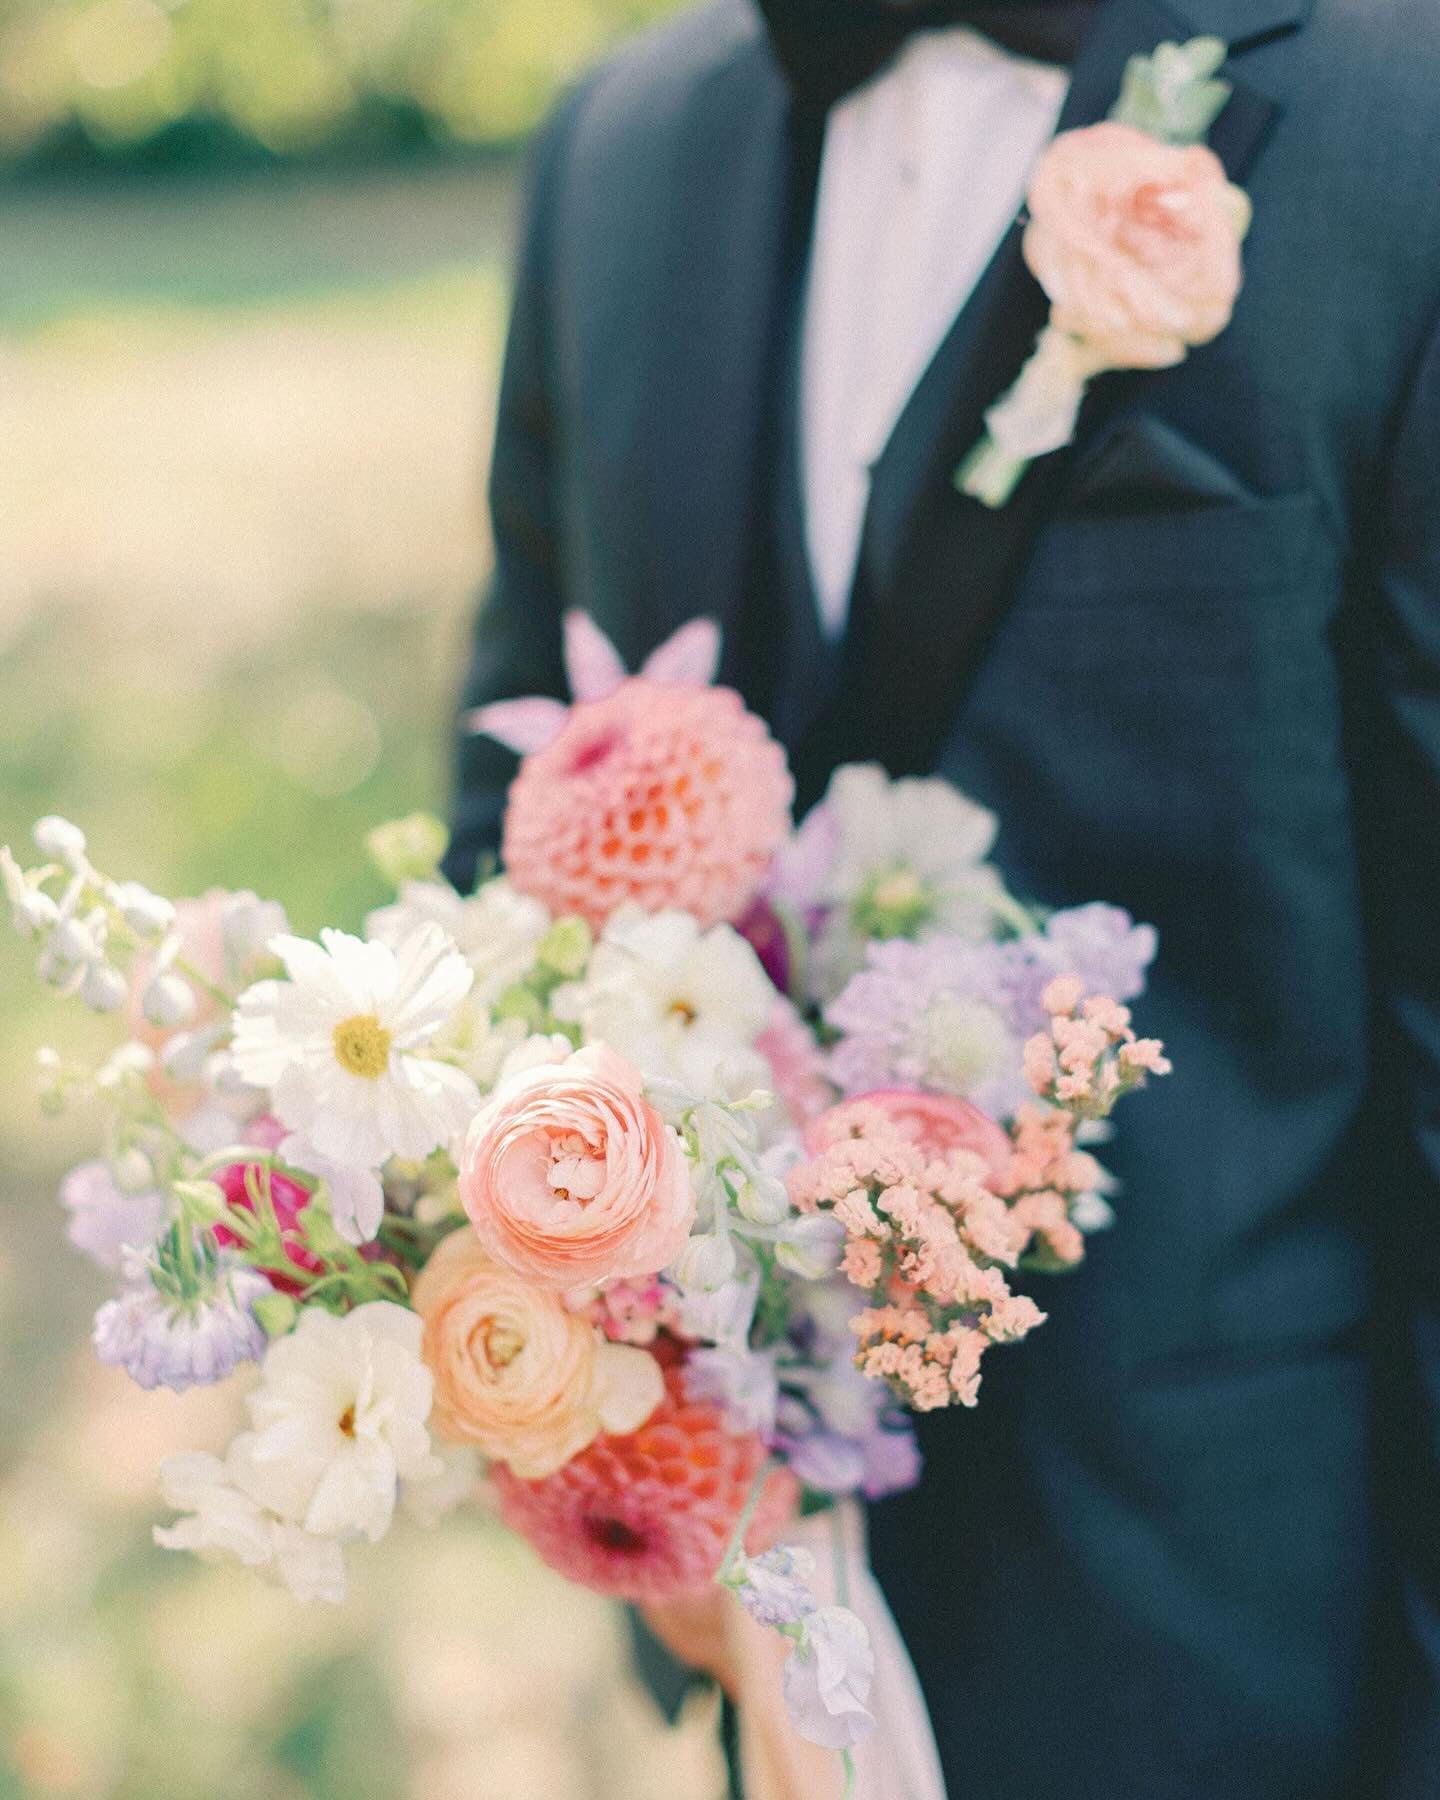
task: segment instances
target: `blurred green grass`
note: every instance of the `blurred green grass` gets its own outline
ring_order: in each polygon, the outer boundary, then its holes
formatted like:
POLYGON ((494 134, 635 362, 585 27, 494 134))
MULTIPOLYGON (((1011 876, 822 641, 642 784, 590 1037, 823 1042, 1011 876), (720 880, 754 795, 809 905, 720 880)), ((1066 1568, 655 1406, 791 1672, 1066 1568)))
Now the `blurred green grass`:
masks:
MULTIPOLYGON (((507 175, 424 170, 372 178, 296 178, 0 192, 0 441, 0 841, 24 842, 35 815, 60 810, 84 824, 102 867, 174 894, 245 885, 284 900, 298 929, 356 923, 381 894, 359 847, 365 829, 388 816, 445 802, 449 713, 486 553, 479 496, 501 330, 513 195, 507 175)), ((564 1586, 474 1510, 434 1535, 400 1527, 381 1549, 355 1557, 354 1599, 342 1613, 302 1609, 241 1571, 207 1568, 152 1547, 157 1461, 174 1447, 218 1448, 234 1426, 233 1391, 147 1396, 92 1361, 84 1337, 107 1283, 65 1245, 54 1183, 94 1143, 94 1118, 40 1119, 33 1108, 33 1055, 42 1042, 94 1046, 109 1030, 38 990, 26 951, 0 924, 0 1796, 43 1800, 697 1800, 718 1790, 707 1722, 663 1735, 622 1673, 611 1609, 564 1586)))
POLYGON ((0 0, 0 160, 40 166, 114 159, 259 159, 512 144, 536 123, 562 84, 614 37, 673 7, 677 0, 307 0, 0 0))

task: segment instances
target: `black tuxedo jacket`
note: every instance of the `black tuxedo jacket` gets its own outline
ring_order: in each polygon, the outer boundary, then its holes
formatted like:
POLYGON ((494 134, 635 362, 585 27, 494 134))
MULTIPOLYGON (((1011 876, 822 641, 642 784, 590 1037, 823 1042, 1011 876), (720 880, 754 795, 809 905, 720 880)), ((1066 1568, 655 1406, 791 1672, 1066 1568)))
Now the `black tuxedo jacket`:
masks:
MULTIPOLYGON (((979 1411, 925 1422, 926 1484, 873 1512, 874 1557, 925 1684, 954 1800, 1319 1800, 1328 1795, 1440 1796, 1440 419, 1440 3, 1415 0, 1108 0, 1077 64, 1064 127, 1104 116, 1129 53, 1201 31, 1227 38, 1234 92, 1211 141, 1255 202, 1244 289, 1229 331, 1174 370, 1097 381, 1072 449, 1036 466, 1007 509, 991 515, 953 490, 951 472, 1024 357, 1045 309, 1011 235, 922 383, 876 471, 861 555, 866 591, 831 704, 803 705, 791 741, 812 790, 834 760, 876 756, 896 772, 939 769, 1002 815, 1000 859, 1015 890, 1056 905, 1103 896, 1158 924, 1162 949, 1140 1023, 1169 1042, 1177 1073, 1126 1112, 1116 1148, 1120 1220, 1075 1279, 1047 1289, 1050 1323, 1022 1348, 990 1359, 979 1411)), ((787 95, 749 0, 716 0, 642 40, 572 94, 539 143, 493 462, 496 583, 482 615, 464 704, 561 689, 559 615, 585 606, 632 660, 698 612, 729 625, 732 674, 764 663, 765 616, 743 611, 775 318, 791 129, 787 95)), ((509 758, 473 739, 461 751, 454 874, 494 843, 509 758)))

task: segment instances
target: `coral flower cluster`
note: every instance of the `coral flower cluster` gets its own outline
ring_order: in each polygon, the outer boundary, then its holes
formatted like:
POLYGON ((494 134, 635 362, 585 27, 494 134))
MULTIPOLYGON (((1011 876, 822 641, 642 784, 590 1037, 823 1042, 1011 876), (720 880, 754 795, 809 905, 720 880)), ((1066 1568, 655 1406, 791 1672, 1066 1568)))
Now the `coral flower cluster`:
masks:
POLYGON ((1132 1029, 1130 1010, 1107 996, 1096 995, 1086 998, 1081 980, 1066 975, 1046 985, 1041 1002, 1050 1018, 1048 1030, 1035 1034, 1025 1045, 1022 1062, 1027 1080, 1038 1095, 1085 1119, 1105 1118, 1120 1098, 1143 1084, 1147 1076, 1169 1074, 1171 1066, 1158 1039, 1138 1039, 1132 1029))
POLYGON ((1003 1271, 1016 1265, 1031 1239, 1028 1223, 991 1188, 992 1168, 979 1153, 958 1147, 935 1151, 917 1141, 882 1107, 862 1099, 837 1108, 811 1129, 825 1147, 789 1176, 790 1197, 802 1212, 830 1211, 847 1232, 841 1269, 872 1301, 851 1323, 858 1340, 857 1364, 866 1375, 885 1381, 918 1412, 976 1402, 982 1353, 991 1343, 1019 1340, 1045 1317, 1028 1297, 1011 1291, 1003 1271))
POLYGON ((1106 996, 1085 996, 1081 980, 1067 976, 1048 983, 1041 997, 1049 1025, 1024 1047, 1025 1075, 1043 1104, 1020 1107, 1008 1133, 964 1101, 888 1089, 838 1106, 811 1123, 805 1137, 811 1158, 791 1172, 788 1191, 799 1211, 831 1213, 846 1230, 841 1270, 871 1301, 851 1322, 858 1341, 857 1365, 866 1375, 886 1381, 917 1412, 977 1402, 982 1354, 992 1344, 1024 1338, 1045 1317, 1028 1296, 1012 1291, 1005 1274, 1022 1262, 1049 1269, 1070 1267, 1083 1257, 1083 1238, 1071 1215, 1077 1198, 1097 1191, 1103 1178, 1098 1163, 1075 1143, 1079 1123, 1105 1117, 1124 1094, 1171 1069, 1158 1041, 1136 1039, 1127 1009, 1106 996))

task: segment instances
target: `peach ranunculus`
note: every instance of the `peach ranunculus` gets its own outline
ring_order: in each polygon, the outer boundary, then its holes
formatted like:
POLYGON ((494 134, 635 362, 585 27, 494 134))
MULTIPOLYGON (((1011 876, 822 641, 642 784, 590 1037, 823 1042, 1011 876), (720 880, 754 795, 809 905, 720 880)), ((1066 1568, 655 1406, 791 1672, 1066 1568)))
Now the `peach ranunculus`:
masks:
POLYGON ((471 1125, 461 1161, 460 1196, 481 1241, 494 1259, 534 1282, 556 1289, 571 1289, 613 1278, 647 1276, 672 1263, 688 1238, 696 1207, 680 1140, 644 1097, 640 1072, 604 1044, 577 1051, 566 1060, 525 1070, 503 1083, 471 1125))
POLYGON ((1129 125, 1108 121, 1059 135, 1036 166, 1028 194, 1029 222, 1024 235, 1024 257, 1052 303, 1051 326, 1084 342, 1100 367, 1157 368, 1181 362, 1190 346, 1210 342, 1228 325, 1242 281, 1240 246, 1251 216, 1248 197, 1228 180, 1219 158, 1204 144, 1175 147, 1129 125))
POLYGON ((555 1472, 603 1432, 622 1433, 639 1429, 663 1398, 664 1382, 659 1365, 642 1349, 604 1342, 585 1315, 570 1310, 557 1293, 538 1287, 493 1261, 470 1231, 462 1229, 442 1241, 416 1282, 412 1300, 424 1323, 423 1357, 434 1378, 432 1425, 443 1439, 473 1445, 523 1479, 541 1479, 555 1472))

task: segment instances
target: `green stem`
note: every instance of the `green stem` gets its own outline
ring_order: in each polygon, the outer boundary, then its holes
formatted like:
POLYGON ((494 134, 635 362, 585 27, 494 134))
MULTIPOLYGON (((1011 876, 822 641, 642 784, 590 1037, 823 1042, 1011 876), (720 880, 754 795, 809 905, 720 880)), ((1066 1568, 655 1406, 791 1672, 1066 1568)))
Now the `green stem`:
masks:
POLYGON ((765 1460, 757 1471, 750 1492, 730 1538, 716 1578, 723 1583, 729 1578, 735 1565, 744 1555, 744 1539, 758 1507, 766 1482, 778 1465, 774 1457, 765 1460))
POLYGON ((842 1800, 851 1800, 855 1792, 856 1770, 853 1754, 848 1748, 841 1752, 844 1781, 842 1800))
POLYGON ((838 1604, 847 1608, 850 1603, 848 1564, 841 1511, 838 1507, 831 1507, 829 1522, 836 1593, 838 1604))
POLYGON ((172 966, 194 986, 200 989, 228 1013, 234 1006, 234 997, 206 977, 188 958, 177 956, 172 966))

